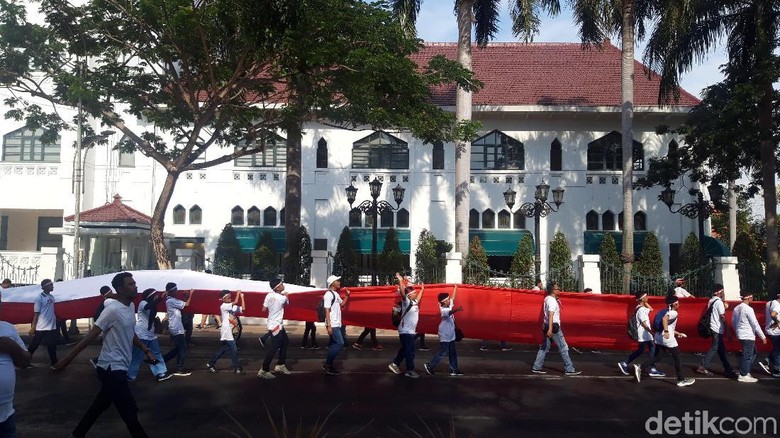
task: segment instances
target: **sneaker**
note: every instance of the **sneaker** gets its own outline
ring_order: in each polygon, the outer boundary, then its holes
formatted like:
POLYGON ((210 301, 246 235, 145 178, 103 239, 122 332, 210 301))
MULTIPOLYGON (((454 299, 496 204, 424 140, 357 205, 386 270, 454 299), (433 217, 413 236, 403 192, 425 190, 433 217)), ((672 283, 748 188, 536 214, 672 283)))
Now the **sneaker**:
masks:
POLYGON ((397 375, 401 374, 401 371, 398 365, 394 363, 392 363, 388 365, 388 367, 393 373, 397 375))
POLYGON ((772 377, 776 378, 780 378, 780 373, 776 372, 775 371, 772 375, 772 377))
POLYGON ((257 377, 265 379, 272 379, 276 378, 276 376, 270 372, 261 369, 257 374, 257 377))
POLYGON ((482 346, 478 349, 481 351, 485 352, 489 351, 488 347, 486 346, 482 346))
POLYGON ((772 373, 767 363, 763 361, 759 361, 758 363, 761 367, 767 374, 771 375, 772 373))
POLYGON ((754 383, 758 381, 758 379, 754 377, 753 377, 749 374, 748 374, 744 376, 740 375, 737 380, 738 382, 749 383, 754 383))
POLYGON ((427 374, 430 375, 434 375, 434 370, 431 369, 428 363, 424 363, 424 368, 427 374))
POLYGON ((407 371, 404 375, 407 377, 411 378, 416 379, 420 377, 418 373, 417 373, 413 370, 409 370, 411 371, 407 371))
POLYGON ((374 346, 373 349, 375 351, 380 351, 384 350, 383 346, 378 344, 379 345, 374 346))
POLYGON ((281 364, 275 366, 274 371, 275 372, 286 375, 288 375, 292 374, 290 370, 283 364, 281 364))
POLYGON ((617 364, 622 374, 623 374, 627 376, 631 374, 629 372, 628 369, 628 364, 624 362, 620 362, 617 364))
POLYGON ((513 349, 512 347, 506 346, 505 347, 501 347, 501 351, 512 351, 513 349))
POLYGON ((90 358, 89 361, 92 366, 96 369, 97 367, 98 358, 90 358))
POLYGON ((319 350, 320 348, 320 346, 316 345, 311 345, 313 346, 309 346, 308 349, 315 350, 319 350))
POLYGON ((591 350, 591 353, 595 354, 599 354, 603 353, 598 349, 595 349, 595 348, 591 350))
POLYGON ((186 371, 182 369, 178 369, 172 374, 175 376, 190 376, 192 373, 188 371, 186 371))
POLYGON ((579 375, 583 372, 578 370, 573 370, 571 371, 566 371, 564 374, 567 376, 574 376, 579 375))
POLYGON ((131 383, 137 382, 135 381, 138 379, 134 378, 127 377, 127 381, 131 383))
POLYGON ((353 349, 358 351, 362 350, 362 346, 361 345, 357 343, 353 343, 352 346, 353 349))
POLYGON ((238 368, 234 369, 233 373, 237 375, 244 375, 245 373, 245 371, 241 368, 238 368))
POLYGON ((262 337, 261 337, 259 338, 258 339, 258 340, 262 348, 265 348, 265 344, 262 337))
POLYGON ((581 350, 575 347, 571 347, 569 348, 575 352, 575 353, 579 354, 583 354, 581 350))
POLYGON ((660 371, 655 368, 652 368, 648 374, 651 377, 665 377, 666 375, 666 373, 660 371))
POLYGON ((429 347, 425 346, 421 346, 417 349, 420 351, 429 351, 430 349, 429 347))
POLYGON ((700 366, 695 369, 695 371, 696 373, 709 376, 713 375, 713 373, 705 368, 701 366, 700 366))
POLYGON ((688 386, 692 385, 695 381, 695 379, 691 378, 687 378, 677 382, 677 386, 680 387, 688 386))
POLYGON ((300 349, 301 348, 302 349, 306 349, 310 348, 309 346, 305 345, 301 345, 300 349))
POLYGON ((464 374, 459 370, 453 370, 455 371, 451 371, 449 375, 452 376, 463 376, 464 374))
POLYGON ((642 369, 641 365, 637 364, 635 364, 633 365, 634 371, 634 376, 637 382, 641 382, 642 369))
POLYGON ((532 373, 541 374, 547 374, 547 372, 543 370, 540 370, 534 369, 532 367, 531 371, 532 373))
POLYGON ((341 372, 336 369, 335 366, 330 366, 325 368, 325 373, 328 375, 339 375, 341 372))
POLYGON ((162 373, 157 375, 156 378, 157 381, 160 382, 170 379, 172 376, 172 374, 165 372, 167 373, 162 373))
POLYGON ((207 364, 207 368, 210 373, 216 373, 218 372, 216 368, 212 365, 211 364, 207 364))
POLYGON ((739 376, 739 374, 732 370, 733 371, 727 372, 725 372, 724 375, 726 378, 730 378, 737 379, 739 376))

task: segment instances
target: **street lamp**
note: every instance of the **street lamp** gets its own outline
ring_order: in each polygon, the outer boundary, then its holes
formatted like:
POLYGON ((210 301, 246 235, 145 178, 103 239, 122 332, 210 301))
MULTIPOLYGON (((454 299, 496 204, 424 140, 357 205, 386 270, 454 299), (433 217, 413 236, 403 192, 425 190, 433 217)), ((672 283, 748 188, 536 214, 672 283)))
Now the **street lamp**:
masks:
POLYGON ((671 209, 675 199, 676 191, 668 186, 663 190, 659 196, 659 200, 666 204, 671 213, 679 213, 691 219, 698 219, 698 229, 700 246, 704 247, 703 236, 704 238, 704 221, 710 217, 722 204, 723 196, 723 188, 717 184, 713 184, 708 187, 708 191, 710 195, 711 202, 703 199, 703 193, 697 189, 692 188, 687 192, 692 196, 696 196, 697 200, 693 202, 685 204, 676 210, 671 209))
MULTIPOLYGON (((385 211, 395 211, 399 209, 404 197, 405 189, 399 185, 392 189, 394 200, 398 207, 392 207, 392 205, 386 201, 382 200, 377 200, 380 194, 383 183, 376 178, 369 183, 370 193, 372 200, 366 200, 354 207, 366 214, 371 214, 373 219, 372 228, 372 286, 377 286, 377 230, 378 216, 385 211)), ((351 209, 355 201, 358 189, 351 184, 345 189, 348 201, 351 209)))
POLYGON ((105 140, 108 136, 113 135, 116 131, 108 130, 104 130, 99 134, 82 137, 81 118, 80 116, 77 131, 76 159, 74 161, 74 170, 73 174, 75 201, 74 228, 74 243, 73 266, 73 272, 74 278, 81 278, 80 259, 80 222, 81 200, 82 184, 83 180, 82 176, 84 164, 82 161, 82 150, 87 149, 99 141, 105 140))
MULTIPOLYGON (((552 212, 557 212, 563 202, 563 198, 565 190, 561 187, 552 190, 554 206, 547 202, 550 186, 543 182, 535 187, 534 202, 528 202, 524 203, 519 207, 518 212, 529 218, 534 217, 535 264, 536 275, 539 276, 541 271, 540 224, 540 217, 545 217, 552 212)), ((516 192, 510 188, 503 193, 505 201, 511 212, 515 204, 516 192)))

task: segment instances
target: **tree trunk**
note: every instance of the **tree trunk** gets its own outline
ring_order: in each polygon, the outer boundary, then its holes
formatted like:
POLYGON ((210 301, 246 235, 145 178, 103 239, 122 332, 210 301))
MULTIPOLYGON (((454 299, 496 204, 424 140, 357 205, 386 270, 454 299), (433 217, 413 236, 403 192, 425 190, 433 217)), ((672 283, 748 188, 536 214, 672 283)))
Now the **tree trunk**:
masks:
MULTIPOLYGON (((299 245, 296 238, 301 222, 301 194, 302 190, 301 179, 301 160, 302 124, 297 121, 286 128, 287 136, 287 172, 285 184, 286 189, 285 198, 285 221, 286 245, 283 262, 285 272, 291 271, 287 268, 290 263, 298 263, 298 260, 290 260, 291 251, 295 254, 299 253, 294 249, 299 245)), ((295 281, 295 279, 289 279, 289 281, 295 281)))
MULTIPOLYGON (((469 215, 470 203, 469 198, 470 168, 471 142, 458 139, 455 143, 456 148, 455 153, 455 251, 462 253, 464 264, 469 250, 469 215)), ((473 21, 473 8, 474 0, 457 0, 456 9, 458 28, 458 61, 466 69, 471 71, 472 63, 471 38, 473 21)), ((458 122, 472 120, 472 93, 459 87, 456 92, 456 118, 458 122)))
POLYGON ((630 283, 634 257, 633 184, 633 116, 634 82, 634 4, 632 0, 625 0, 623 4, 622 19, 622 56, 621 79, 622 96, 621 117, 622 148, 623 204, 623 223, 622 256, 624 265, 623 288, 624 294, 630 294, 630 283))
POLYGON ((767 265, 766 271, 767 281, 767 289, 772 297, 778 291, 780 270, 778 248, 777 216, 776 167, 775 143, 772 138, 773 126, 773 110, 772 97, 774 93, 772 82, 761 84, 761 97, 758 104, 758 122, 761 135, 760 149, 761 171, 763 182, 766 237, 767 265))
POLYGON ((169 171, 166 178, 163 188, 159 196, 152 216, 151 225, 151 234, 152 250, 159 269, 172 269, 173 265, 164 242, 164 237, 165 215, 179 176, 179 172, 173 173, 169 171))

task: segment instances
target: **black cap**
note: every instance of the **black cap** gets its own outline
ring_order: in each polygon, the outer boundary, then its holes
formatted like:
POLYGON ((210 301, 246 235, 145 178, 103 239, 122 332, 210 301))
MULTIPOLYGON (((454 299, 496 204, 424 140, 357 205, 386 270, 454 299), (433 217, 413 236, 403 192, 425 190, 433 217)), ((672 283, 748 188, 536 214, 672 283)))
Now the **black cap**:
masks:
POLYGON ((101 287, 99 291, 101 295, 105 295, 110 292, 111 292, 111 288, 109 286, 105 285, 101 287))
POLYGON ((165 288, 166 292, 174 292, 178 290, 177 288, 177 284, 173 282, 170 282, 166 284, 165 288))
POLYGON ((272 290, 275 290, 278 285, 282 283, 282 280, 278 278, 275 278, 269 281, 269 285, 272 290))
POLYGON ((637 301, 641 299, 642 298, 647 295, 647 293, 642 291, 636 291, 634 294, 637 301))
POLYGON ((665 304, 670 305, 674 303, 679 301, 679 298, 675 295, 668 295, 665 300, 665 304))
POLYGON ((150 296, 156 292, 156 289, 154 288, 148 288, 142 292, 142 299, 145 300, 150 297, 150 296))

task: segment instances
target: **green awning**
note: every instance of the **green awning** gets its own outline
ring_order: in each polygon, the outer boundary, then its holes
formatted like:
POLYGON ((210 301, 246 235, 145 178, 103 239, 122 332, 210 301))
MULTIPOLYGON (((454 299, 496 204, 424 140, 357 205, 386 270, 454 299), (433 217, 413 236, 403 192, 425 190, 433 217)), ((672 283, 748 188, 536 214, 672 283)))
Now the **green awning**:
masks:
MULTIPOLYGON (((372 229, 352 228, 350 230, 352 237, 355 250, 358 254, 371 254, 372 248, 372 229)), ((395 229, 396 235, 399 242, 400 251, 404 254, 410 254, 411 246, 410 230, 406 229, 395 229)), ((384 247, 385 239, 388 229, 377 229, 377 252, 381 253, 384 247)))
POLYGON ((715 238, 708 236, 704 236, 703 241, 703 247, 705 256, 710 257, 716 257, 731 256, 730 251, 728 247, 721 241, 715 238))
MULTIPOLYGON (((622 252, 622 231, 584 231, 584 254, 599 254, 600 246, 607 232, 611 234, 615 241, 618 254, 622 252)), ((648 231, 634 231, 634 255, 640 255, 648 231)))
POLYGON ((469 230, 469 242, 475 237, 479 238, 488 256, 513 256, 517 249, 519 243, 524 235, 529 235, 533 243, 533 236, 530 231, 524 229, 518 230, 469 230))
POLYGON ((253 252, 260 238, 265 232, 269 232, 274 242, 275 251, 281 253, 285 252, 286 248, 286 233, 284 227, 238 227, 234 226, 233 228, 240 245, 242 251, 248 253, 253 252))

